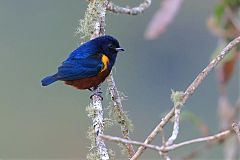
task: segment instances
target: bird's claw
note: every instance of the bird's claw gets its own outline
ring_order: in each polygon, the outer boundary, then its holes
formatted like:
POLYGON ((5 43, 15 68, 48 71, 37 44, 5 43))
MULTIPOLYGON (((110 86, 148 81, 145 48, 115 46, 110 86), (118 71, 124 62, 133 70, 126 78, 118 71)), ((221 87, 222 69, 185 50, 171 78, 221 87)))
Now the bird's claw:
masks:
POLYGON ((91 100, 94 95, 100 97, 101 99, 102 100, 103 100, 102 93, 102 91, 98 89, 89 89, 92 93, 90 96, 90 98, 91 100))

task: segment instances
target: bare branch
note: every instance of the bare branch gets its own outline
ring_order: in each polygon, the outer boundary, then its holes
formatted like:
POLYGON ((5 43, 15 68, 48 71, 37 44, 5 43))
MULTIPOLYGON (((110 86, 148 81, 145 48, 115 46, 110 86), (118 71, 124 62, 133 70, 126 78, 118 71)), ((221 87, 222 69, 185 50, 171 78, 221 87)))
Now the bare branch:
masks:
MULTIPOLYGON (((144 142, 144 144, 148 144, 151 143, 156 136, 163 128, 169 121, 174 115, 174 108, 172 108, 170 112, 163 118, 162 119, 160 122, 150 134, 146 139, 144 142)), ((139 147, 137 151, 134 155, 130 160, 136 160, 139 156, 140 158, 140 156, 146 148, 146 147, 142 145, 142 146, 139 147)))
POLYGON ((119 137, 115 137, 107 135, 99 135, 99 137, 105 140, 113 141, 114 142, 127 144, 131 144, 139 146, 143 146, 147 148, 149 148, 155 150, 159 152, 166 152, 177 149, 178 148, 188 145, 196 143, 205 142, 223 141, 224 140, 230 136, 232 132, 232 130, 228 130, 221 132, 217 134, 211 136, 199 138, 182 142, 177 144, 174 144, 170 146, 159 146, 148 144, 143 143, 141 142, 129 140, 124 139, 119 137))
POLYGON ((98 136, 105 140, 111 141, 119 143, 127 144, 131 144, 139 146, 144 146, 151 149, 155 150, 159 152, 160 151, 162 151, 160 146, 153 145, 149 144, 146 144, 141 142, 130 140, 125 139, 123 138, 110 136, 108 135, 100 135, 98 136))
MULTIPOLYGON (((240 37, 237 37, 226 46, 217 57, 212 60, 205 69, 202 70, 195 79, 188 87, 184 93, 182 101, 183 106, 184 105, 188 99, 194 92, 197 88, 211 71, 216 67, 229 52, 232 48, 236 46, 240 41, 240 37)), ((148 144, 152 142, 152 141, 155 137, 162 129, 170 119, 170 118, 174 116, 174 108, 172 108, 172 109, 160 122, 156 127, 150 134, 145 141, 144 144, 148 144)), ((130 159, 132 160, 135 160, 142 154, 146 147, 142 146, 138 148, 138 149, 134 156, 130 159)))
POLYGON ((168 151, 173 150, 183 146, 195 143, 206 142, 216 141, 220 141, 225 139, 231 135, 232 131, 231 130, 228 130, 221 132, 215 135, 201 138, 199 138, 187 141, 179 143, 180 144, 174 144, 165 148, 167 152, 168 151))
POLYGON ((177 107, 177 109, 175 106, 175 113, 174 111, 175 116, 174 125, 171 137, 167 140, 166 145, 167 146, 169 146, 173 144, 173 143, 176 139, 178 135, 179 131, 179 127, 180 117, 181 107, 177 107))
MULTIPOLYGON (((213 144, 206 144, 203 146, 200 147, 202 148, 196 148, 189 154, 179 159, 184 160, 188 160, 193 159, 199 155, 206 152, 208 150, 213 147, 213 144)), ((233 110, 234 114, 235 114, 233 119, 236 119, 239 112, 240 104, 240 100, 239 97, 236 103, 234 108, 233 106, 234 110, 234 112, 233 110)), ((222 143, 223 140, 225 140, 223 141, 227 140, 227 137, 226 139, 218 139, 217 142, 218 144, 222 143)), ((224 145, 225 147, 225 142, 224 145)), ((230 149, 232 148, 227 148, 230 149)), ((228 145, 227 147, 229 147, 228 145)), ((229 126, 228 127, 229 129, 229 126)))
POLYGON ((123 14, 136 15, 143 13, 151 4, 151 0, 144 0, 144 2, 139 5, 139 6, 131 8, 123 7, 118 6, 113 3, 114 2, 109 2, 107 6, 107 10, 108 10, 114 13, 119 13, 123 14))
POLYGON ((179 91, 174 91, 172 90, 171 98, 174 104, 174 113, 175 115, 174 120, 174 124, 172 134, 171 136, 167 141, 165 145, 168 146, 172 145, 176 139, 178 135, 179 131, 180 115, 181 109, 183 105, 182 100, 184 93, 179 91))
POLYGON ((232 127, 236 134, 239 141, 240 143, 240 124, 236 123, 234 123, 233 122, 232 127))

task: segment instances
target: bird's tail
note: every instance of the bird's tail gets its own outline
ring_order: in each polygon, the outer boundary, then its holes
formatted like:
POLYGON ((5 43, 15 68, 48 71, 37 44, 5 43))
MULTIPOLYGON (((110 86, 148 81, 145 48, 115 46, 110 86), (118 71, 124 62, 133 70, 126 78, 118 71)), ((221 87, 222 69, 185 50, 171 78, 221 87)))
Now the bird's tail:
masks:
POLYGON ((41 80, 42 86, 47 86, 53 83, 58 80, 57 75, 56 73, 55 75, 53 75, 46 77, 45 78, 41 80))

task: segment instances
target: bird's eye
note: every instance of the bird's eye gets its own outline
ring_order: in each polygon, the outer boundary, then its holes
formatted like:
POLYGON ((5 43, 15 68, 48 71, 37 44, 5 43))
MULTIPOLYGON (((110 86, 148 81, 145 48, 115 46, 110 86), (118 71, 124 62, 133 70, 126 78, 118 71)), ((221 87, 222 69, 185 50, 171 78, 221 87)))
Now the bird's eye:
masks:
POLYGON ((112 44, 108 44, 109 49, 110 48, 114 48, 114 45, 112 44))

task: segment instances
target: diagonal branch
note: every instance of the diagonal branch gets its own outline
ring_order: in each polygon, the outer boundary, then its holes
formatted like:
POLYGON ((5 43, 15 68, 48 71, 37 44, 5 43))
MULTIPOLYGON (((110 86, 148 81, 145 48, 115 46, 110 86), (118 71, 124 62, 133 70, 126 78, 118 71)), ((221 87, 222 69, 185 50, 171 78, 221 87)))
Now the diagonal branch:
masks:
MULTIPOLYGON (((163 127, 167 124, 174 115, 174 108, 172 108, 170 112, 163 118, 162 119, 160 122, 155 128, 149 135, 144 142, 144 144, 148 144, 151 143, 156 136, 161 130, 162 132, 163 127)), ((144 145, 142 146, 140 146, 133 157, 132 156, 131 160, 135 160, 140 157, 143 152, 146 148, 144 145)))
MULTIPOLYGON (((240 43, 240 37, 237 37, 226 46, 217 57, 212 60, 205 69, 202 70, 195 79, 188 87, 184 93, 182 100, 182 104, 184 105, 190 96, 194 93, 197 88, 207 76, 223 59, 229 52, 229 51, 239 43, 240 43)), ((170 112, 164 117, 156 127, 150 134, 144 142, 146 144, 148 144, 152 142, 152 141, 155 137, 163 128, 174 115, 174 108, 172 108, 170 112)), ((138 149, 134 156, 130 159, 132 160, 136 160, 142 154, 146 147, 142 146, 138 148, 138 149)))
POLYGON ((112 12, 115 13, 127 14, 132 15, 137 15, 143 13, 151 4, 151 0, 144 0, 144 2, 142 2, 139 6, 131 8, 123 7, 118 6, 113 3, 114 2, 109 2, 107 6, 107 10, 112 12))
MULTIPOLYGON (((129 136, 129 126, 127 121, 126 116, 124 112, 121 100, 121 98, 117 89, 114 78, 111 72, 108 78, 107 77, 108 88, 111 98, 112 101, 118 115, 117 115, 118 120, 118 124, 120 125, 123 137, 128 140, 131 140, 129 136)), ((128 153, 130 159, 134 154, 135 152, 133 146, 130 144, 126 144, 126 146, 128 153)))

